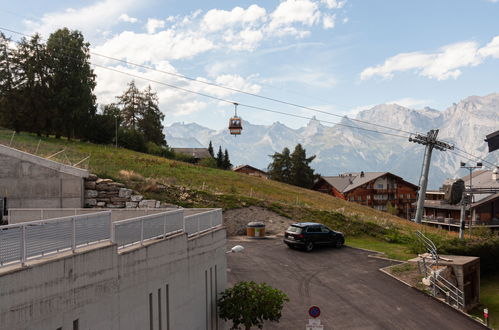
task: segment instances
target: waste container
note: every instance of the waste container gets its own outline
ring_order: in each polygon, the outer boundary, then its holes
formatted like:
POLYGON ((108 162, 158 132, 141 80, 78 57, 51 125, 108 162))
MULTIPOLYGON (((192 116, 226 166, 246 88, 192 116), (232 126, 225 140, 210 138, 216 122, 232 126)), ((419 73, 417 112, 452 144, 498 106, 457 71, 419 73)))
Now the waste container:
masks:
POLYGON ((251 222, 247 224, 247 236, 253 238, 261 238, 265 237, 265 224, 262 222, 251 222))

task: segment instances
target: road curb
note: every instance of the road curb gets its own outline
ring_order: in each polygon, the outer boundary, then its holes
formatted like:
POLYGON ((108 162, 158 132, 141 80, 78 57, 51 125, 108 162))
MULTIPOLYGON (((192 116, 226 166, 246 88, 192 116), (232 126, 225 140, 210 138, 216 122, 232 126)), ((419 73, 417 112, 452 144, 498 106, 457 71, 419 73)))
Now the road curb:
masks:
POLYGON ((397 260, 398 259, 393 259, 386 257, 382 256, 387 254, 383 253, 385 252, 381 252, 367 249, 364 248, 354 247, 346 245, 344 246, 346 247, 363 251, 367 252, 376 253, 372 255, 368 255, 368 257, 373 258, 389 261, 400 263, 405 263, 405 261, 397 260))

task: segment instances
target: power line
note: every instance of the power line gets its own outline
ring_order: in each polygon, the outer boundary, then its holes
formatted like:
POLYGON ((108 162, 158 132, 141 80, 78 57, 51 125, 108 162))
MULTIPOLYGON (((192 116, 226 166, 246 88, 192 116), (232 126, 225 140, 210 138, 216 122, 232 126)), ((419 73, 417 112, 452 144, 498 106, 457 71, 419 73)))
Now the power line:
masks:
MULTIPOLYGON (((149 66, 131 62, 110 56, 90 51, 90 54, 115 61, 128 65, 169 75, 179 78, 227 90, 270 101, 295 107, 315 112, 337 117, 342 118, 346 116, 336 114, 310 107, 301 105, 291 102, 285 101, 270 97, 245 91, 235 88, 221 85, 201 80, 173 72, 162 70, 149 66)), ((396 131, 408 134, 413 134, 415 133, 401 129, 387 126, 357 119, 349 118, 350 120, 369 125, 375 126, 394 131, 396 131)), ((2 27, 0 27, 0 30, 2 30, 28 37, 30 36, 21 32, 2 27)))

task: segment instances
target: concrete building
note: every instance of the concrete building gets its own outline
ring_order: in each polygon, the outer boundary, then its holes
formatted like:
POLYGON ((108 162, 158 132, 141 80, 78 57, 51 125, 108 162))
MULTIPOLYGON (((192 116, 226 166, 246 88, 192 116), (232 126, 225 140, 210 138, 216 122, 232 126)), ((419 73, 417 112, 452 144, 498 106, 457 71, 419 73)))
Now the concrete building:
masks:
POLYGON ((79 208, 84 206, 84 178, 88 177, 88 171, 59 163, 5 146, 0 145, 0 196, 8 198, 8 206, 14 208, 79 208))
POLYGON ((173 330, 178 329, 224 329, 226 324, 217 317, 217 294, 226 288, 226 232, 222 225, 222 214, 220 209, 190 211, 188 216, 181 210, 168 210, 141 217, 112 222, 111 210, 52 220, 43 220, 0 227, 0 261, 0 329, 45 329, 49 330, 90 329, 96 330, 129 329, 173 330), (80 238, 90 236, 94 237, 79 245, 80 238), (31 251, 44 245, 41 255, 31 251), (21 251, 6 247, 17 246, 23 245, 21 251), (16 259, 18 252, 24 261, 16 259), (55 247, 62 248, 55 252, 55 247), (9 240, 17 244, 9 244, 9 240))

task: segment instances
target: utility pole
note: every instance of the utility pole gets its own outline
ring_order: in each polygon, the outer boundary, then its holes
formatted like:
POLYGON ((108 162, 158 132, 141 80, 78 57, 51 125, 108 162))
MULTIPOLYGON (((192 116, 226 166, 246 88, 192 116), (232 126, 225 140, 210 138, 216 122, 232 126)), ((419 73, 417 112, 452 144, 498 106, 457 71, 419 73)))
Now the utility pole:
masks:
POLYGON ((428 180, 428 178, 432 152, 434 148, 441 151, 451 150, 455 147, 444 142, 437 140, 437 136, 439 131, 438 129, 435 130, 430 130, 426 135, 418 134, 409 137, 409 141, 412 142, 424 145, 426 146, 425 151, 423 163, 423 171, 421 175, 420 181, 415 220, 416 223, 421 223, 428 180))

